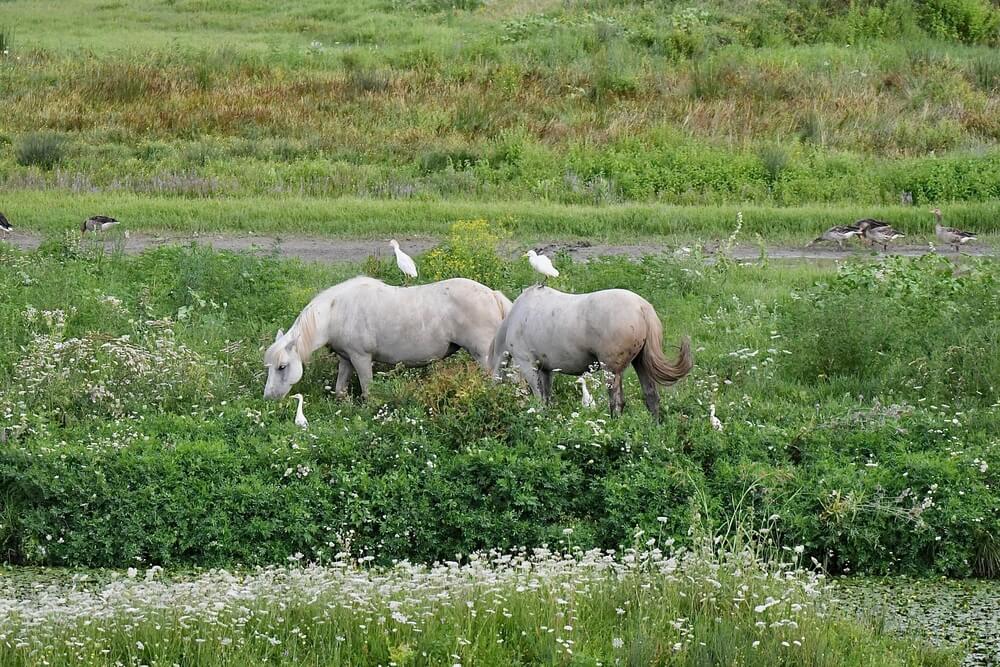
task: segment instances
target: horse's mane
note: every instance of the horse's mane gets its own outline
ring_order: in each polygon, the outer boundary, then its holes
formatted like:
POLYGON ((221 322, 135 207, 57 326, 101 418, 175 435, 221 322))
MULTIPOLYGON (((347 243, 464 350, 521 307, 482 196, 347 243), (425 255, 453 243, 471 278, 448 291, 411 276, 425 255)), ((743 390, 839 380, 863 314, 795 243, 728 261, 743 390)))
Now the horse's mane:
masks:
POLYGON ((318 333, 318 324, 316 318, 316 309, 313 302, 310 302, 297 317, 287 335, 292 336, 296 346, 296 350, 300 360, 304 363, 308 360, 312 353, 318 346, 314 344, 318 333))
POLYGON ((297 354, 303 363, 307 362, 313 352, 326 341, 318 341, 321 325, 317 320, 317 311, 320 307, 320 303, 327 304, 343 290, 354 286, 359 282, 376 282, 382 284, 382 281, 364 276, 359 276, 325 290, 312 299, 305 307, 293 323, 286 336, 292 336, 295 341, 297 354))

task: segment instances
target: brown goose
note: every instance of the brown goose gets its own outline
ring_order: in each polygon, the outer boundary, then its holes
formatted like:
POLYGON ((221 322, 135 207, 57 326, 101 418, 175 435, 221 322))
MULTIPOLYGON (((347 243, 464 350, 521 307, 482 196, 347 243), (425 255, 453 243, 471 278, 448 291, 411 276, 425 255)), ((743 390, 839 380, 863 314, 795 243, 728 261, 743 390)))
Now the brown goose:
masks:
POLYGON ((879 226, 869 227, 863 232, 863 236, 873 243, 876 243, 882 246, 883 251, 886 251, 888 243, 898 238, 903 238, 905 235, 897 231, 887 224, 879 226))
POLYGON ((105 231, 120 223, 114 218, 102 215, 95 215, 85 220, 81 226, 81 233, 85 233, 89 231, 105 231))
POLYGON ((867 230, 878 227, 888 226, 888 223, 877 219, 868 218, 858 220, 853 223, 860 231, 860 237, 865 244, 872 245, 866 234, 867 230))
POLYGON ((957 254, 959 251, 959 246, 977 238, 974 234, 954 228, 942 226, 942 214, 940 208, 931 209, 936 218, 935 232, 938 239, 944 243, 952 246, 957 254))
POLYGON ((7 238, 9 234, 13 231, 13 226, 4 215, 1 211, 0 213, 0 229, 3 233, 3 238, 7 238))
POLYGON ((829 241, 836 242, 839 248, 843 249, 843 242, 853 237, 861 235, 861 229, 855 225, 839 225, 830 228, 810 243, 809 246, 822 241, 829 241))

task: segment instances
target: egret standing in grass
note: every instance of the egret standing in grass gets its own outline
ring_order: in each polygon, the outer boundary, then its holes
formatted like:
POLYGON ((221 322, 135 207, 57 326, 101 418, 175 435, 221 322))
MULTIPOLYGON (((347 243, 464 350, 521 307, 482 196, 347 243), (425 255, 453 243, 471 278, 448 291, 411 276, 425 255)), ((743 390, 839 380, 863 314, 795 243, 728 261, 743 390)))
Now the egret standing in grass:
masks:
POLYGON ((297 408, 296 415, 294 420, 295 424, 303 429, 308 429, 308 421, 305 416, 303 410, 303 395, 300 393, 291 396, 297 400, 297 408))
POLYGON ((582 406, 585 408, 590 408, 594 406, 595 402, 588 388, 586 378, 585 376, 580 376, 575 382, 580 385, 582 393, 582 406))
POLYGON ((394 251, 398 268, 404 274, 406 282, 417 277, 418 273, 414 260, 408 255, 400 249, 398 242, 394 238, 389 242, 394 251))
POLYGON ((544 276, 542 282, 543 286, 548 277, 559 277, 559 271, 555 269, 550 259, 544 255, 538 254, 533 250, 529 250, 524 256, 529 258, 529 263, 534 270, 544 276))
POLYGON ((3 233, 3 238, 7 238, 11 231, 13 231, 13 226, 4 215, 1 211, 0 213, 0 229, 3 233))
POLYGON ((716 415, 716 407, 714 403, 709 405, 709 417, 710 423, 713 429, 717 431, 722 432, 724 429, 723 423, 721 421, 716 415))
POLYGON ((98 231, 103 232, 121 223, 118 220, 109 216, 99 215, 95 215, 85 220, 81 226, 81 233, 85 233, 89 231, 98 231))

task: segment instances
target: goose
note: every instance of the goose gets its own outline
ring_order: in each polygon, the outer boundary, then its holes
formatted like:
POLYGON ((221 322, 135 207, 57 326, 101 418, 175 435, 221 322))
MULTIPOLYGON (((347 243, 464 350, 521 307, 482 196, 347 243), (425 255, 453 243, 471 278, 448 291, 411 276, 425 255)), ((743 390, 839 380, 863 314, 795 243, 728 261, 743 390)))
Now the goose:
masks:
POLYGON ((862 238, 863 242, 869 245, 871 244, 866 234, 866 232, 870 229, 889 226, 886 222, 876 219, 870 218, 866 218, 855 221, 852 226, 857 227, 860 232, 860 238, 862 238))
POLYGON ((582 393, 582 406, 585 408, 590 408, 594 406, 595 402, 588 388, 586 379, 583 375, 577 378, 576 383, 580 385, 582 393))
POLYGON ((853 237, 861 235, 861 230, 858 226, 852 225, 839 225, 830 228, 818 237, 812 241, 809 246, 821 241, 829 241, 836 242, 839 248, 843 249, 843 242, 853 237))
POLYGON ((13 226, 4 215, 1 211, 0 214, 0 229, 3 233, 3 238, 6 239, 13 230, 13 226))
POLYGON ((308 421, 305 416, 303 410, 303 396, 300 392, 291 396, 298 401, 296 415, 294 421, 295 424, 303 429, 308 429, 308 421))
POLYGON ((85 220, 81 226, 81 233, 85 233, 88 231, 105 231, 116 225, 120 224, 118 220, 114 218, 102 215, 95 215, 85 220))
POLYGON ((529 258, 529 263, 534 270, 543 276, 542 284, 544 285, 548 277, 559 277, 559 271, 555 269, 550 259, 544 255, 538 254, 533 250, 529 250, 524 256, 529 258))
POLYGON ((899 232, 887 224, 879 226, 867 228, 863 233, 864 237, 868 239, 873 243, 876 243, 882 246, 883 251, 886 251, 888 243, 898 238, 903 238, 905 235, 899 232))
POLYGON ((977 238, 974 234, 954 228, 942 226, 942 214, 940 208, 936 208, 929 211, 936 216, 935 230, 937 238, 943 242, 953 247, 956 253, 959 252, 959 246, 977 238))
POLYGON ((394 239, 391 239, 390 244, 394 251, 397 265, 400 270, 404 275, 407 281, 417 277, 418 273, 414 260, 408 255, 400 249, 398 242, 394 239))

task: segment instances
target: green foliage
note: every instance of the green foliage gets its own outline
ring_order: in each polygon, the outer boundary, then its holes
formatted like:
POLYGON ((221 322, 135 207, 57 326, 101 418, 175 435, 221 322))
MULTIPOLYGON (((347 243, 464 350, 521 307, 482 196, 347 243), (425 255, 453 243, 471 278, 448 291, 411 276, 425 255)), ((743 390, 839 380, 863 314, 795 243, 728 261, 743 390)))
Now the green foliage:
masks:
POLYGON ((997 347, 1000 305, 997 299, 995 267, 991 263, 973 264, 957 275, 951 262, 939 256, 928 255, 916 260, 889 260, 880 264, 848 264, 839 270, 836 278, 801 294, 795 308, 790 309, 786 326, 793 362, 788 369, 801 380, 820 378, 842 389, 848 382, 863 390, 873 380, 896 387, 896 395, 905 397, 917 387, 919 395, 948 402, 974 396, 990 400, 1000 383, 1000 360, 985 351, 997 347))
POLYGON ((33 132, 20 137, 15 148, 16 159, 18 164, 24 166, 36 166, 44 170, 51 170, 62 161, 65 153, 65 139, 62 135, 51 132, 33 132))
MULTIPOLYGON (((0 385, 0 552, 17 563, 122 566, 139 562, 203 566, 277 563, 294 552, 321 559, 348 541, 353 555, 433 561, 476 550, 569 541, 575 546, 614 548, 630 541, 635 530, 687 544, 691 527, 770 526, 775 545, 799 544, 833 571, 988 574, 997 568, 997 429, 997 268, 993 262, 971 263, 957 273, 940 257, 848 264, 836 273, 817 267, 752 266, 650 257, 638 263, 610 258, 579 265, 557 258, 565 289, 579 292, 619 286, 648 297, 664 321, 666 342, 689 332, 698 348, 695 372, 664 398, 664 422, 650 422, 633 375, 625 379, 629 405, 622 419, 608 420, 597 378, 592 386, 599 408, 581 410, 576 385, 558 376, 555 405, 543 411, 517 384, 494 385, 464 354, 422 370, 379 369, 369 404, 337 403, 328 390, 337 371, 332 357, 317 351, 300 385, 311 430, 294 427, 291 404, 263 401, 261 351, 318 290, 357 273, 355 267, 326 268, 194 248, 163 248, 134 258, 59 239, 28 255, 0 245, 0 275, 13 288, 0 303, 0 385), (726 427, 720 434, 707 421, 710 402, 726 427)), ((523 259, 503 260, 494 252, 500 232, 480 220, 455 225, 447 243, 431 257, 419 257, 423 280, 433 272, 470 274, 514 295, 533 280, 523 259)))
POLYGON ((423 274, 428 283, 449 278, 462 277, 472 279, 494 288, 507 284, 508 270, 507 264, 497 253, 499 243, 506 235, 503 228, 484 219, 455 222, 451 227, 447 239, 438 247, 427 253, 423 259, 423 274))

